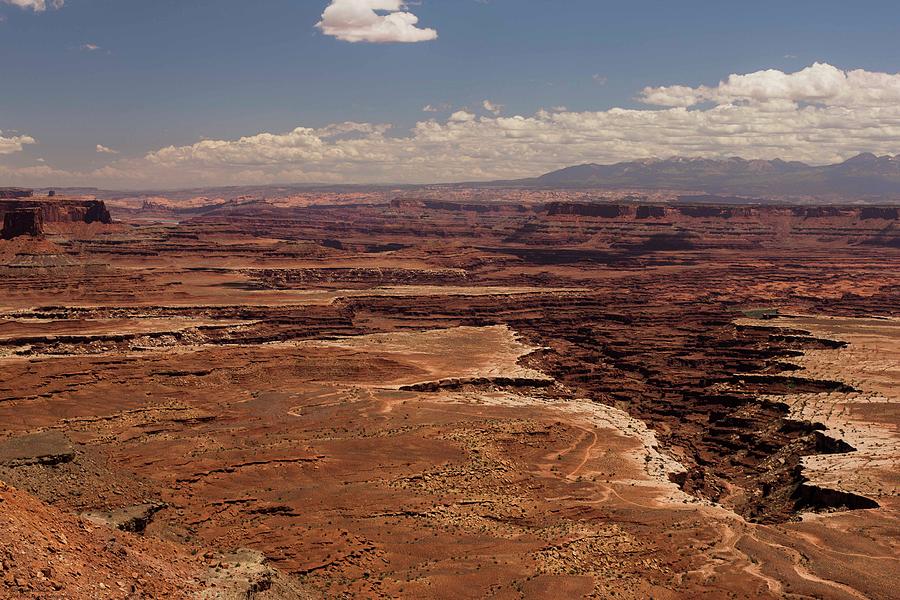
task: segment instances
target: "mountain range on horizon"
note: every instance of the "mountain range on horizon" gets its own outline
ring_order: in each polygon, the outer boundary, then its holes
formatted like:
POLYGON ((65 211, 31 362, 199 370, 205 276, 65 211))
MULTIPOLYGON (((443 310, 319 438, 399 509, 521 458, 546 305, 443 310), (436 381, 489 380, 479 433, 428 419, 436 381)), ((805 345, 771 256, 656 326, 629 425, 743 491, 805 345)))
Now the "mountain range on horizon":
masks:
POLYGON ((877 156, 871 153, 862 153, 840 163, 815 167, 799 161, 769 160, 749 160, 737 157, 722 159, 675 157, 666 159, 650 159, 603 165, 590 163, 568 167, 533 178, 501 183, 540 188, 630 188, 691 190, 709 193, 726 193, 746 195, 813 196, 817 195, 856 198, 874 197, 900 199, 900 155, 877 156))

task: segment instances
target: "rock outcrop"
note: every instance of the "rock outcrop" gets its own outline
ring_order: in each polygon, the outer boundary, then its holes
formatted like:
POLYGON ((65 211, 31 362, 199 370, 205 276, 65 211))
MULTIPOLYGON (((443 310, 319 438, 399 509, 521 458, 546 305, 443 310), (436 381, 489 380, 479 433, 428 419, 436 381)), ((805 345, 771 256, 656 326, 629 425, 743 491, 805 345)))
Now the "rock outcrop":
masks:
POLYGON ((37 208, 17 208, 3 214, 3 227, 0 233, 0 238, 8 240, 16 237, 28 235, 35 237, 42 235, 43 231, 43 218, 41 210, 37 208))

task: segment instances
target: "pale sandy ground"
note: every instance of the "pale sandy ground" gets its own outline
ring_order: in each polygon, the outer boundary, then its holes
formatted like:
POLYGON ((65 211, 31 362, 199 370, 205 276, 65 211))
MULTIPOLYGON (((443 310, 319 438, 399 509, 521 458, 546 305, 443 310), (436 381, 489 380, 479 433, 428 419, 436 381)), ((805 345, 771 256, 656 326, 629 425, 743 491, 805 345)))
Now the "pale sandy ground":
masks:
POLYGON ((738 322, 745 325, 786 327, 808 331, 813 337, 849 342, 846 348, 804 351, 804 355, 787 361, 800 366, 803 370, 784 374, 815 379, 839 381, 850 385, 858 391, 846 392, 809 393, 768 397, 771 401, 788 403, 792 418, 825 424, 827 436, 849 443, 857 451, 843 454, 826 454, 803 458, 804 473, 812 483, 827 488, 850 492, 875 499, 895 497, 900 493, 900 435, 898 419, 900 415, 900 319, 787 316, 775 320, 761 321, 746 319, 738 322))

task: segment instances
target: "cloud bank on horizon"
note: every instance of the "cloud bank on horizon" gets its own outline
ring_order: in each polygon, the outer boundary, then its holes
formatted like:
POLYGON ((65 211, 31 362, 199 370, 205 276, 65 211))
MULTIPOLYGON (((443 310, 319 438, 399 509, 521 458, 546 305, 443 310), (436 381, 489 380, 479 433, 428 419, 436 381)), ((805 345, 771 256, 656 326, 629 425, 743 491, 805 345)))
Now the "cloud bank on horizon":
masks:
POLYGON ((437 31, 430 28, 421 28, 417 26, 419 20, 417 16, 406 11, 406 3, 401 0, 332 0, 323 13, 316 27, 326 35, 351 43, 363 42, 376 43, 411 43, 435 40, 438 36, 437 31), (388 14, 379 14, 379 10, 388 14))
MULTIPOLYGON (((856 70, 847 71, 818 62, 793 74, 772 70, 730 76, 714 87, 665 86, 645 88, 638 97, 648 108, 593 111, 543 110, 528 116, 501 116, 496 103, 486 100, 478 108, 459 108, 444 120, 421 120, 409 132, 393 135, 390 124, 342 123, 320 128, 298 127, 286 132, 265 132, 236 139, 204 140, 191 145, 163 147, 138 158, 121 158, 96 171, 78 173, 56 170, 46 164, 14 169, 0 167, 0 176, 25 185, 98 185, 136 187, 151 185, 252 184, 279 182, 418 183, 528 177, 569 165, 591 162, 608 163, 659 156, 777 158, 820 164, 839 161, 863 151, 894 155, 900 146, 900 75, 856 70)), ((18 152, 35 141, 28 136, 0 137, 0 154, 18 152)))

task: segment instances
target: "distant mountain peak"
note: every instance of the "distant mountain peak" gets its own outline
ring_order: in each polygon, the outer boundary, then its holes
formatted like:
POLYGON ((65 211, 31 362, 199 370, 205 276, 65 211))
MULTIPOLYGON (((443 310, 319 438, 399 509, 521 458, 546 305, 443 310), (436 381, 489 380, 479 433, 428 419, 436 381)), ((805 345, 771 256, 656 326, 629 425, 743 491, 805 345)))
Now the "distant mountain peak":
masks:
POLYGON ((843 164, 847 164, 870 163, 879 160, 879 157, 873 153, 868 152, 864 152, 857 155, 846 160, 843 164))

